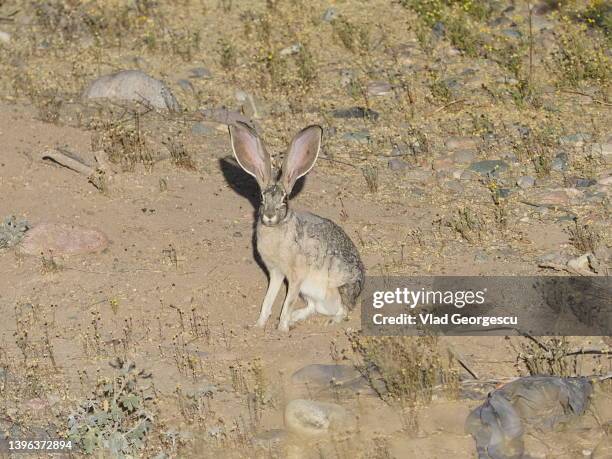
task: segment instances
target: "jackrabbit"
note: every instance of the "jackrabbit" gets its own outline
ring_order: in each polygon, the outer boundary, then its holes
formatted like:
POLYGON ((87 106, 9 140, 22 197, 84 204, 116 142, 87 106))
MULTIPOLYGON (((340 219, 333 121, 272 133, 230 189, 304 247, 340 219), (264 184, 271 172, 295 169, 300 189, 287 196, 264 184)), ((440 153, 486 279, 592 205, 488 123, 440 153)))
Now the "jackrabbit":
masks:
POLYGON ((353 308, 363 287, 364 279, 364 268, 357 249, 345 232, 334 222, 308 212, 292 211, 288 205, 288 198, 297 180, 309 172, 317 159, 322 139, 322 127, 315 125, 309 126, 298 133, 291 142, 283 163, 280 178, 276 178, 273 172, 270 157, 263 142, 251 128, 245 124, 237 122, 229 128, 233 152, 240 166, 257 180, 262 196, 256 227, 257 249, 269 273, 269 284, 256 325, 263 328, 269 318, 274 301, 286 277, 288 285, 287 292, 283 305, 278 329, 287 332, 291 325, 317 312, 331 317, 333 322, 339 322, 347 316, 347 308, 353 308), (306 303, 307 307, 293 310, 300 293, 306 303))

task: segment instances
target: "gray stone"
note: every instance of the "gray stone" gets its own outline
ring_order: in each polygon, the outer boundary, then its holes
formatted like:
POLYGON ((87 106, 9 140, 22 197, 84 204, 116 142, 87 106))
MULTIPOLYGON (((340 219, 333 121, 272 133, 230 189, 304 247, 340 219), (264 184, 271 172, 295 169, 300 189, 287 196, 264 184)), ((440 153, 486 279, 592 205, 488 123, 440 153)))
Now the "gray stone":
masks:
POLYGON ((520 176, 516 183, 519 187, 523 189, 530 188, 534 186, 535 184, 535 178, 534 178, 530 176, 520 176))
POLYGON ((354 73, 352 70, 346 69, 342 69, 340 72, 340 85, 343 87, 347 87, 352 82, 354 77, 354 73))
POLYGON ((475 137, 457 136, 451 136, 445 140, 445 145, 447 149, 452 150, 475 150, 478 145, 478 141, 475 137))
POLYGON ((508 37, 513 38, 520 39, 522 36, 521 32, 515 29, 511 28, 507 28, 503 30, 502 29, 502 34, 508 37))
POLYGON ((603 143, 601 144, 596 144, 592 146, 591 150, 593 154, 597 155, 601 155, 605 163, 609 165, 612 164, 612 143, 603 143))
POLYGON ((161 81, 157 80, 138 70, 127 70, 108 75, 103 76, 94 81, 83 93, 84 99, 98 99, 100 98, 114 100, 137 101, 146 103, 158 109, 165 109, 173 111, 178 111, 179 107, 178 103, 169 89, 161 81))
POLYGON ((375 81, 370 83, 369 83, 367 87, 367 91, 368 95, 373 96, 384 96, 392 94, 392 88, 391 84, 385 81, 375 81))
POLYGON ((464 187, 458 182, 454 180, 449 180, 449 181, 445 183, 445 187, 450 191, 457 194, 462 194, 464 191, 464 187))
POLYGON ((596 184, 597 180, 578 177, 569 177, 567 178, 566 179, 566 184, 571 187, 581 188, 585 188, 590 187, 596 184))
POLYGON ((310 384, 322 386, 326 386, 332 383, 342 383, 356 379, 362 376, 353 366, 330 364, 310 364, 296 371, 291 378, 292 383, 303 384, 310 384))
POLYGON ((567 170, 569 166, 569 158, 567 152, 559 152, 553 159, 551 163, 551 168, 553 171, 562 172, 567 170))
POLYGON ((323 435, 334 432, 346 432, 355 431, 357 424, 355 416, 345 408, 337 404, 303 399, 296 399, 289 402, 285 409, 284 418, 286 428, 295 434, 307 436, 316 436, 323 435))
POLYGON ((474 160, 476 156, 476 152, 471 150, 460 150, 455 152, 452 156, 452 160, 456 163, 461 164, 465 164, 469 163, 474 160))
POLYGON ((480 177, 479 176, 476 172, 473 171, 468 169, 468 170, 463 171, 460 177, 461 181, 471 181, 476 180, 480 177))
POLYGON ((302 47, 302 45, 298 43, 281 49, 281 50, 279 54, 284 57, 297 54, 301 51, 302 47))
POLYGON ((198 122, 193 125, 191 129, 192 134, 197 135, 211 135, 214 131, 212 128, 200 122, 198 122))
POLYGON ((332 111, 332 116, 343 119, 356 118, 365 118, 370 119, 375 121, 380 117, 379 113, 371 109, 362 107, 350 107, 348 108, 336 109, 332 111))
POLYGON ((294 45, 288 46, 287 47, 280 50, 280 55, 284 57, 289 56, 293 56, 291 55, 297 54, 301 51, 302 47, 299 43, 295 43, 294 45))
POLYGON ((209 70, 203 67, 198 67, 190 69, 189 78, 196 79, 207 79, 212 78, 212 76, 209 70))
POLYGON ((361 130, 361 131, 350 132, 346 133, 342 136, 343 139, 348 141, 362 143, 368 143, 370 139, 370 135, 369 131, 365 130, 361 130))
POLYGON ((597 183, 600 185, 605 186, 607 186, 612 185, 612 175, 608 175, 610 176, 600 178, 597 183))
POLYGON ((0 43, 6 44, 7 45, 10 43, 11 39, 11 34, 7 32, 3 31, 0 31, 0 43))
POLYGON ((482 175, 494 175, 505 171, 509 168, 508 164, 501 160, 485 160, 472 163, 468 168, 473 171, 482 175))
POLYGON ((503 198, 505 198, 504 199, 509 197, 512 191, 513 190, 511 190, 507 188, 501 188, 497 190, 497 193, 498 197, 503 198))
POLYGON ((185 91, 190 92, 194 92, 194 88, 192 84, 189 80, 185 79, 179 79, 177 82, 178 85, 185 91))
POLYGON ((393 171, 399 171, 407 169, 410 167, 409 164, 398 158, 390 158, 388 162, 388 167, 393 171))
POLYGON ((322 17, 322 20, 326 22, 330 22, 337 18, 337 13, 335 9, 336 8, 331 7, 326 9, 322 17))
POLYGON ((437 21, 432 27, 432 32, 435 37, 439 39, 443 38, 445 34, 445 26, 443 22, 439 21, 437 21))
POLYGON ((568 145, 572 146, 577 147, 583 146, 585 143, 590 141, 592 137, 589 133, 576 133, 570 135, 564 136, 559 138, 559 142, 563 145, 568 145))

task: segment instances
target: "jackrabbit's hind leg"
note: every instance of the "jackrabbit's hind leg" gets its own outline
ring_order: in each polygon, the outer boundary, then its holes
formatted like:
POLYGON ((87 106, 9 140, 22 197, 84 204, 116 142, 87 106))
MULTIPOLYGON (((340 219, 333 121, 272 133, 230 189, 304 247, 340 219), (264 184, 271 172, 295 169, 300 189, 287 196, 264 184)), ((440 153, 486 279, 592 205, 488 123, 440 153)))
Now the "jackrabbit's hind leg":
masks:
POLYGON ((342 322, 347 316, 347 310, 342 301, 342 298, 337 288, 328 288, 325 299, 318 305, 317 310, 319 312, 330 317, 328 324, 342 322))
POLYGON ((309 317, 316 312, 315 307, 315 303, 309 296, 304 298, 307 303, 306 307, 299 309, 294 310, 291 315, 289 325, 290 326, 309 317))

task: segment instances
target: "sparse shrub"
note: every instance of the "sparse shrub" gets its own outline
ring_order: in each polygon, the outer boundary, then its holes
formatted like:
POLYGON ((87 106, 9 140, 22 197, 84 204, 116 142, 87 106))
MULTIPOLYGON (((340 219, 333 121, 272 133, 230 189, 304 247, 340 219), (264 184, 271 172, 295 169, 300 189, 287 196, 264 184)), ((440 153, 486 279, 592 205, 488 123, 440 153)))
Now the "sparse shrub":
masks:
POLYGON ((364 177, 369 191, 373 193, 377 192, 379 187, 378 170, 375 166, 367 165, 362 168, 362 173, 364 177))
POLYGON ((179 167, 190 170, 196 170, 196 166, 194 160, 190 155, 185 148, 184 144, 180 140, 170 137, 169 136, 164 144, 168 150, 171 156, 172 162, 179 167))
POLYGON ((570 355, 570 347, 566 337, 561 338, 551 338, 536 342, 529 341, 521 343, 517 353, 517 361, 523 364, 526 368, 529 375, 551 375, 563 377, 576 376, 577 374, 576 370, 577 358, 570 355))
POLYGON ((26 232, 29 228, 29 223, 25 220, 18 220, 13 216, 8 216, 0 225, 0 249, 16 246, 20 242, 26 232))
POLYGON ((544 127, 532 129, 528 134, 513 142, 513 148, 519 160, 531 162, 537 175, 541 177, 549 175, 552 169, 552 160, 558 143, 554 127, 550 125, 545 125, 544 127))
POLYGON ((153 164, 153 157, 147 145, 144 134, 140 127, 140 114, 134 113, 133 120, 111 121, 103 121, 99 122, 94 125, 94 135, 92 135, 92 151, 104 150, 108 158, 112 163, 121 165, 124 170, 129 171, 134 170, 136 164, 142 164, 150 168, 153 164))
POLYGON ((112 378, 99 381, 92 396, 83 402, 68 418, 68 437, 87 454, 92 454, 98 450, 104 450, 113 457, 129 457, 141 454, 154 423, 153 408, 153 394, 150 386, 143 386, 143 380, 148 379, 152 376, 141 370, 137 371, 133 362, 117 360, 112 366, 117 370, 112 378))
POLYGON ((572 87, 576 87, 585 82, 595 82, 603 88, 607 87, 610 83, 612 64, 606 53, 606 47, 603 41, 594 36, 588 34, 584 24, 576 25, 570 23, 566 20, 563 28, 557 37, 558 48, 552 55, 551 69, 556 74, 558 84, 572 87))
POLYGON ((219 45, 220 65, 226 70, 231 70, 236 66, 237 62, 237 53, 235 48, 232 43, 224 39, 220 39, 218 45, 219 45))
POLYGON ((477 239, 481 239, 481 232, 483 227, 482 223, 476 214, 468 208, 459 208, 455 216, 447 221, 446 225, 460 235, 465 240, 470 243, 472 243, 477 239))
POLYGON ((357 366, 378 393, 384 400, 404 402, 408 404, 425 403, 430 402, 435 387, 442 386, 449 395, 454 396, 458 387, 458 373, 454 366, 454 360, 450 355, 443 357, 439 351, 437 338, 432 336, 414 337, 363 336, 357 332, 349 332, 348 337, 354 351, 359 358, 357 366))
POLYGON ((430 73, 430 78, 429 87, 433 97, 437 100, 443 103, 448 103, 452 98, 452 92, 448 85, 446 81, 442 79, 440 73, 436 71, 432 70, 430 73))
POLYGON ((311 85, 315 81, 317 77, 317 71, 316 64, 314 60, 313 56, 309 49, 304 45, 302 45, 297 55, 298 75, 303 84, 307 86, 311 85))
POLYGON ((569 228, 568 232, 571 244, 582 254, 587 253, 594 253, 602 240, 601 234, 590 226, 588 225, 582 225, 578 223, 577 218, 574 222, 574 226, 569 228))

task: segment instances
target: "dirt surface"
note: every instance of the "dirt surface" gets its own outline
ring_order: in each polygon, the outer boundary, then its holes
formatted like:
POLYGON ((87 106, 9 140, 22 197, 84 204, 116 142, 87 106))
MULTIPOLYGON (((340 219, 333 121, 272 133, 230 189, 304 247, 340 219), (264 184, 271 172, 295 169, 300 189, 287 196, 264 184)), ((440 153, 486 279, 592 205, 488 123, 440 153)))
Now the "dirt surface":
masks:
MULTIPOLYGON (((481 54, 476 56, 443 37, 422 48, 419 13, 396 2, 294 2, 198 2, 188 1, 125 14, 138 25, 118 46, 110 29, 78 29, 81 6, 59 1, 71 27, 51 29, 52 12, 38 13, 36 4, 0 1, 0 30, 10 30, 12 41, 0 45, 0 190, 0 219, 14 214, 32 226, 52 223, 96 229, 105 235, 109 246, 87 254, 26 253, 18 246, 0 249, 0 428, 18 426, 23 438, 45 429, 54 438, 68 435, 68 415, 91 395, 100 380, 117 372, 108 362, 126 358, 153 375, 145 381, 154 386, 154 429, 138 457, 365 457, 476 457, 474 441, 462 428, 467 416, 499 382, 530 373, 520 355, 531 341, 518 337, 440 338, 434 349, 445 357, 450 348, 481 380, 453 397, 438 386, 427 403, 389 402, 367 386, 345 391, 292 383, 292 374, 308 364, 358 364, 361 360, 348 337, 361 326, 358 308, 342 324, 326 325, 326 317, 314 316, 285 334, 276 330, 283 289, 265 331, 253 327, 267 287, 267 275, 256 256, 252 232, 259 195, 255 182, 232 161, 227 126, 201 118, 195 109, 229 107, 254 120, 278 159, 293 134, 309 123, 319 122, 325 129, 322 155, 292 200, 292 207, 309 210, 338 222, 357 245, 369 275, 518 275, 569 274, 541 267, 540 257, 553 253, 575 258, 593 249, 601 264, 593 275, 608 275, 610 256, 609 157, 590 153, 610 147, 608 82, 585 80, 577 89, 557 86, 547 66, 550 56, 538 51, 536 73, 539 103, 516 102, 500 80, 509 70, 481 54), (130 107, 83 104, 79 94, 94 77, 127 68, 139 68, 167 82, 184 110, 174 115, 130 107), (47 148, 65 148, 91 167, 113 131, 103 121, 136 122, 151 157, 114 162, 101 183, 39 156, 47 148), (337 403, 357 415, 357 433, 307 438, 284 431, 284 406, 296 397, 337 403), (275 55, 298 40, 314 55, 315 81, 305 84, 303 57, 274 73, 275 55), (358 27, 354 44, 369 41, 368 51, 348 50, 337 27, 320 18, 331 7, 358 27), (523 150, 517 125, 536 131, 549 122, 555 145, 533 143, 523 150), (368 105, 380 119, 334 117, 334 109, 368 105), (509 168, 488 176, 468 170, 482 159, 500 160, 509 168), (368 83, 383 80, 392 84, 391 95, 367 96, 368 83), (436 98, 437 78, 457 78, 447 99, 436 98), (595 246, 579 246, 575 231, 587 224, 595 246), (568 170, 556 170, 551 164, 561 151, 570 155, 568 170), (164 32, 154 48, 147 39, 163 16, 164 32), (187 156, 177 159, 168 147, 168 137, 177 139, 187 156), (256 38, 263 19, 271 21, 273 32, 269 39, 256 38), (267 64, 252 55, 257 45, 274 53, 267 64), (237 89, 254 95, 255 112, 235 94, 237 89), (211 78, 189 78, 191 68, 210 68, 211 78), (531 188, 516 186, 521 176, 534 176, 537 184, 531 188), (344 69, 357 75, 349 88, 341 81, 344 69), (369 140, 357 142, 347 135, 364 131, 369 140), (251 13, 252 36, 241 32, 251 13), (593 181, 588 187, 576 187, 576 178, 593 181), (587 132, 588 142, 566 137, 587 132), (284 20, 291 26, 288 33, 277 32, 284 20), (374 185, 364 178, 375 169, 374 185), (188 36, 199 30, 197 46, 188 36)), ((525 439, 532 457, 600 457, 610 430, 612 400, 605 383, 593 395, 593 408, 567 432, 540 433, 525 439)), ((567 357, 569 368, 559 376, 605 374, 611 371, 606 337, 579 337, 547 342, 564 349, 598 348, 599 353, 567 357)), ((487 23, 487 34, 502 27, 490 23, 503 16, 527 37, 524 5, 517 3, 515 11, 502 14, 497 5, 487 23)), ((556 32, 562 30, 563 18, 556 12, 533 16, 556 32)), ((537 41, 555 50, 554 33, 538 32, 537 41)), ((455 360, 453 369, 462 381, 473 379, 455 360)))

